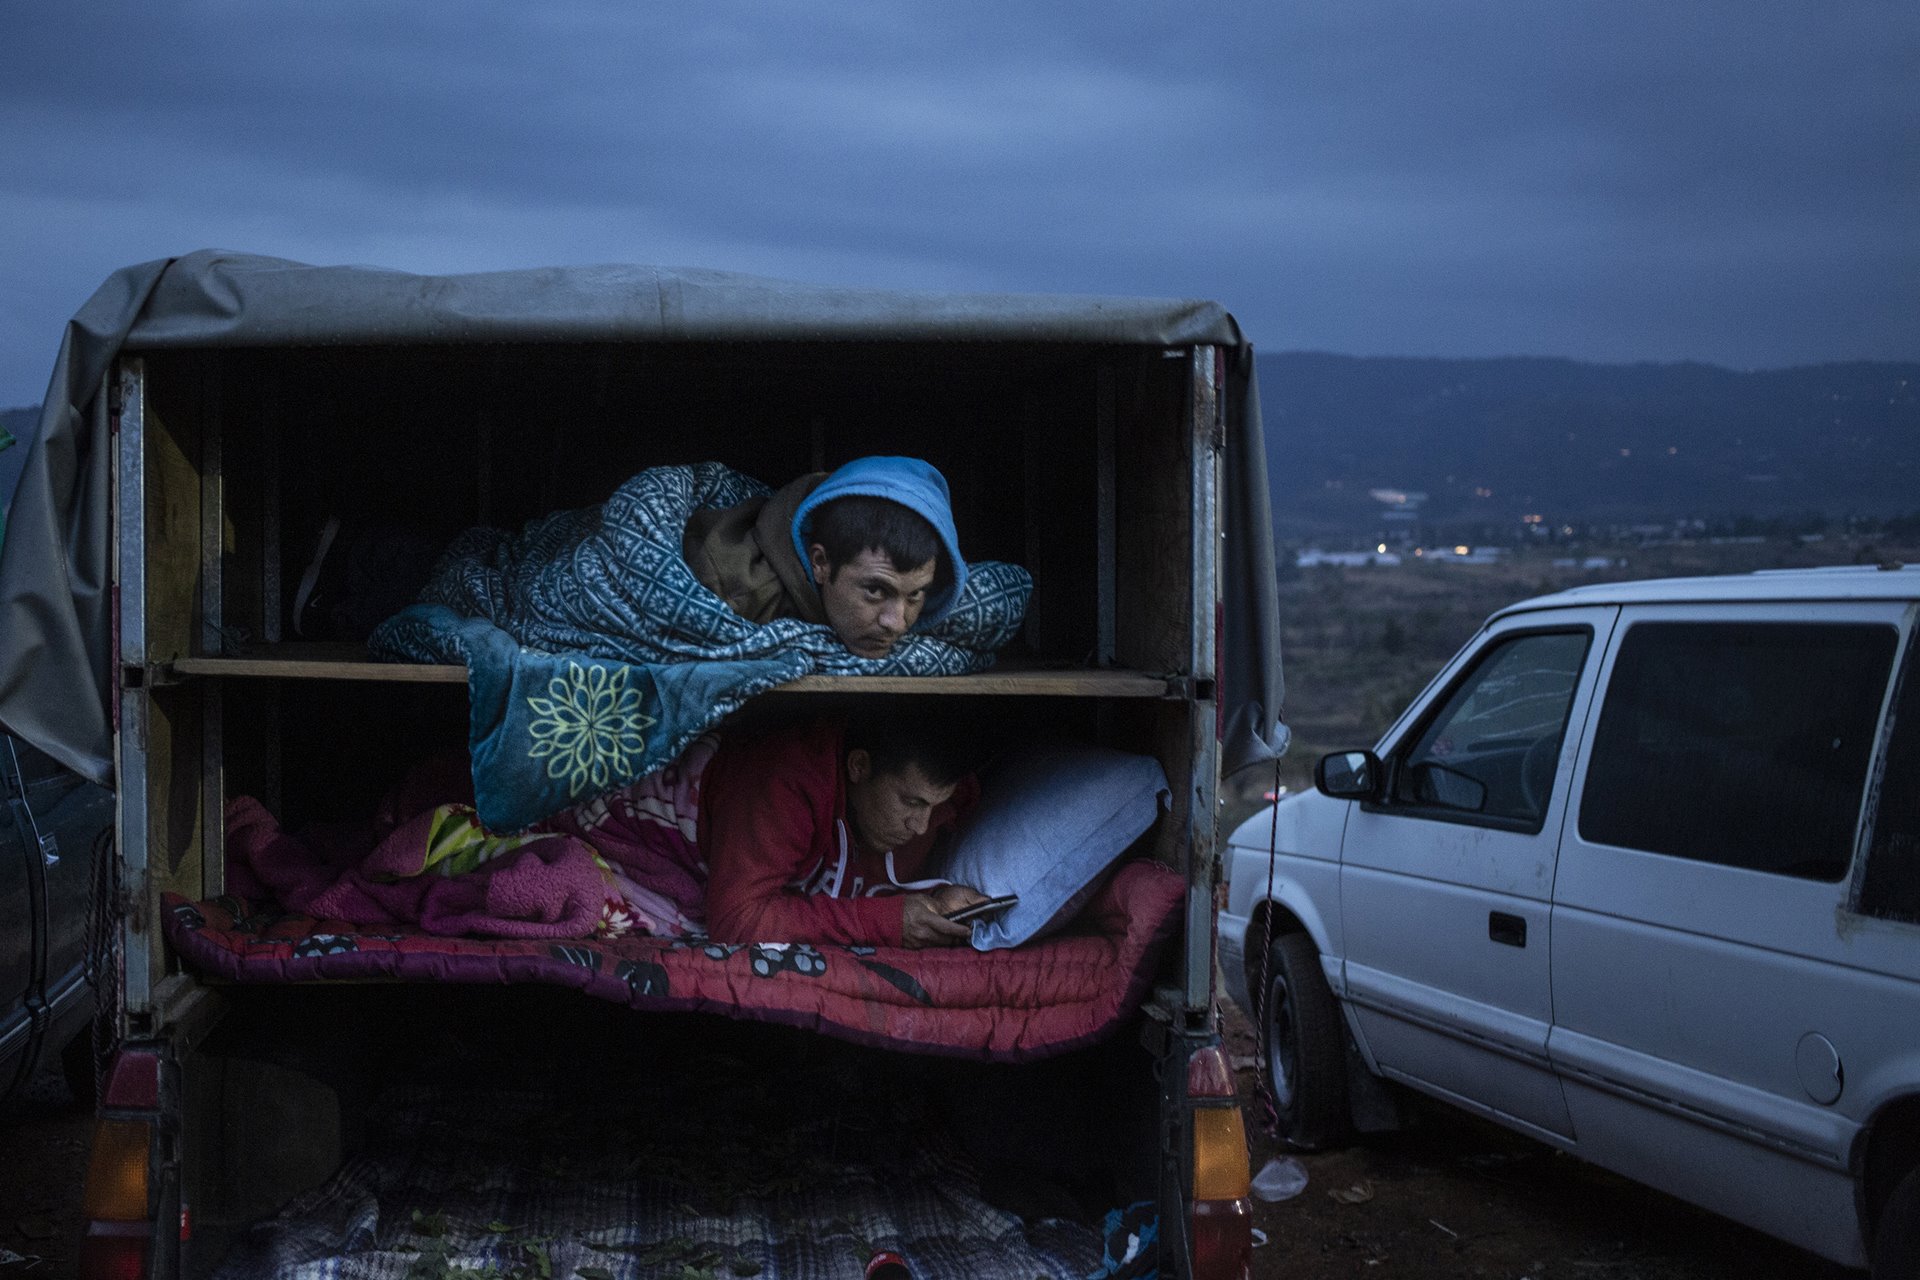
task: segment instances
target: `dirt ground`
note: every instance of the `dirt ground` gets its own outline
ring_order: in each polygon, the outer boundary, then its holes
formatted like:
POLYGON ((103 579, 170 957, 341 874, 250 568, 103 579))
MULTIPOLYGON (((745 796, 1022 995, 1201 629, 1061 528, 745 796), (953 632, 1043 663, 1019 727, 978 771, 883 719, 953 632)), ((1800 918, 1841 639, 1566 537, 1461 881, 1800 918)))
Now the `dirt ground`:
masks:
POLYGON ((1483 1277, 1495 1280, 1834 1280, 1857 1274, 1447 1107, 1415 1101, 1406 1131, 1367 1139, 1344 1152, 1287 1153, 1260 1129, 1253 1097, 1255 1040, 1247 1020, 1228 1005, 1227 1032, 1239 1076, 1256 1172, 1272 1158, 1292 1155, 1308 1173, 1308 1187, 1293 1200, 1255 1204, 1255 1223, 1267 1241, 1255 1250, 1255 1280, 1448 1280, 1483 1277))
POLYGON ((22 1092, 0 1107, 0 1280, 68 1280, 76 1275, 76 1255, 83 1228, 80 1200, 90 1142, 91 1111, 72 1100, 55 1061, 46 1064, 22 1092))

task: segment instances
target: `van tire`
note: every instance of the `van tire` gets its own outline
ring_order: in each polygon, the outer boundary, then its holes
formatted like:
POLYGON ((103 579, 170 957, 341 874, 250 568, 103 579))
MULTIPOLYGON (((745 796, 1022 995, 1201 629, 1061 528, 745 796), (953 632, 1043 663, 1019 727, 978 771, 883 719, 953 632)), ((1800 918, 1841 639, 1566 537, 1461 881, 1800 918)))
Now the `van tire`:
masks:
POLYGON ((1342 1144, 1351 1133, 1347 1105, 1346 1070, 1340 1010, 1321 969, 1319 954, 1310 936, 1296 931, 1274 940, 1269 949, 1265 974, 1267 987, 1260 1017, 1268 1084, 1274 1100, 1280 1136, 1293 1148, 1315 1150, 1342 1144))
POLYGON ((1895 1186, 1883 1206, 1873 1242, 1871 1280, 1920 1280, 1920 1165, 1908 1170, 1895 1186))

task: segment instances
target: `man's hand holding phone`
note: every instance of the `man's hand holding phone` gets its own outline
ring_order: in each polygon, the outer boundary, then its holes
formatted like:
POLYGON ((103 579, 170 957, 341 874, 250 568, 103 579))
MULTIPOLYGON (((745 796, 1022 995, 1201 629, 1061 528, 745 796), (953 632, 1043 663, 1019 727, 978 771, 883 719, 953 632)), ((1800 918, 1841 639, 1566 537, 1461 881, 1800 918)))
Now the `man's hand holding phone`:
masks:
POLYGON ((957 923, 969 923, 977 919, 989 918, 1018 904, 1018 895, 1009 894, 996 897, 983 898, 971 904, 945 914, 947 920, 957 923))
POLYGON ((971 939, 971 926, 948 920, 947 914, 984 900, 986 896, 965 885, 948 884, 933 890, 902 895, 902 937, 904 945, 910 948, 962 945, 971 939))
POLYGON ((930 891, 902 895, 902 939, 908 948, 961 945, 971 940, 971 920, 1010 908, 1017 899, 1013 897, 991 898, 968 885, 948 884, 930 891))

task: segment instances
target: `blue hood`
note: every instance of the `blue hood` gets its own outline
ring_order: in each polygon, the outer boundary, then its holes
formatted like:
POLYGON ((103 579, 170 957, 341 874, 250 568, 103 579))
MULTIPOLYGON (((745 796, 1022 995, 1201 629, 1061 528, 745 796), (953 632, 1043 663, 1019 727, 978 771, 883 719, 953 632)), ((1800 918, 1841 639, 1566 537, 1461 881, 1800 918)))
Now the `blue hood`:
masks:
POLYGON ((953 566, 953 579, 948 589, 937 596, 930 596, 914 629, 921 629, 943 618, 965 585, 969 571, 961 554, 950 506, 949 488, 940 471, 921 459, 894 456, 868 456, 850 462, 828 475, 798 506, 792 524, 792 539, 802 567, 809 561, 802 531, 807 527, 812 511, 826 501, 854 495, 884 498, 905 506, 924 517, 934 528, 953 566))

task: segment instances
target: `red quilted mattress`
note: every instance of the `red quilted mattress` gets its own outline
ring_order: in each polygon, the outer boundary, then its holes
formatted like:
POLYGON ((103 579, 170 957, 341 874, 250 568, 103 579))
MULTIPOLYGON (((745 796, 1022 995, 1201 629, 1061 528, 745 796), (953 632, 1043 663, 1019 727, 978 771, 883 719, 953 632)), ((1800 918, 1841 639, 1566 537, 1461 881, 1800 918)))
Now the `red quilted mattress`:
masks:
POLYGON ((252 906, 229 896, 199 903, 170 894, 164 902, 166 936, 188 966, 204 975, 239 983, 297 983, 369 978, 475 984, 533 982, 569 986, 640 1010, 697 1011, 798 1026, 855 1042, 920 1053, 1010 1061, 1052 1056, 1099 1040, 1137 1008, 1152 979, 1162 941, 1176 929, 1185 888, 1181 877, 1156 863, 1134 862, 1120 868, 1084 910, 1070 931, 1012 950, 878 948, 798 944, 714 944, 641 936, 616 940, 488 940, 437 936, 400 926, 358 926, 252 906))

